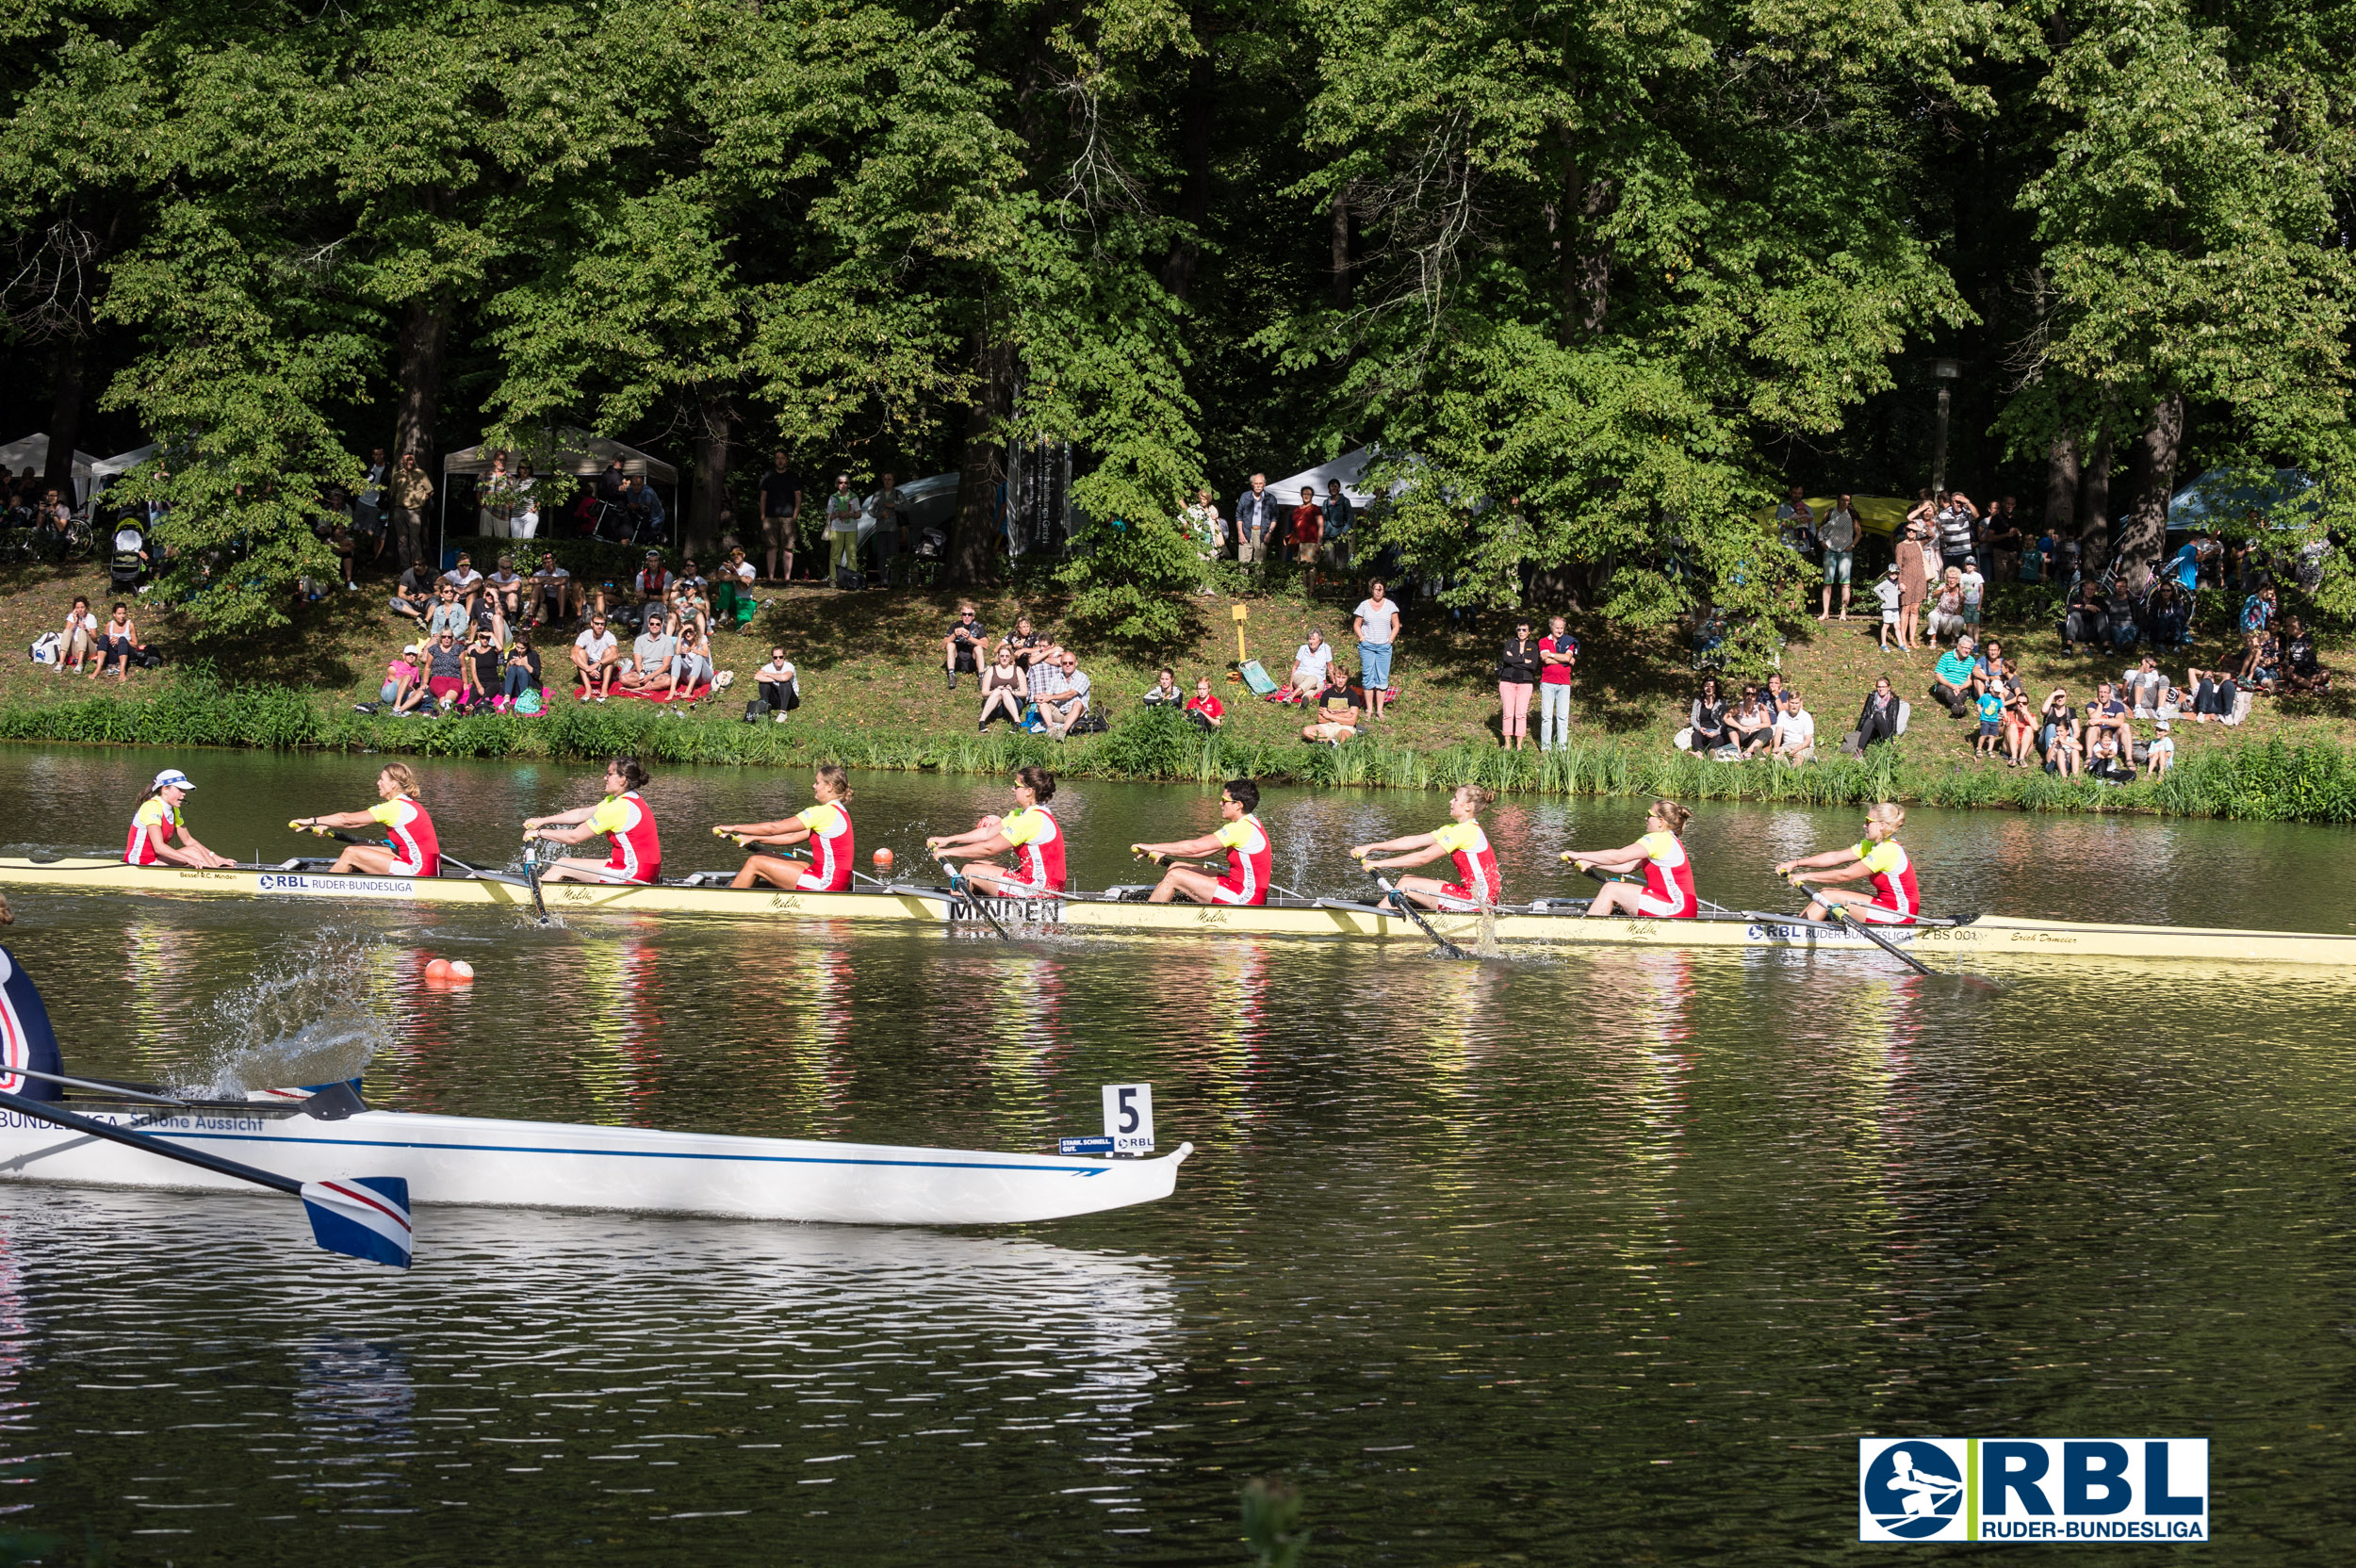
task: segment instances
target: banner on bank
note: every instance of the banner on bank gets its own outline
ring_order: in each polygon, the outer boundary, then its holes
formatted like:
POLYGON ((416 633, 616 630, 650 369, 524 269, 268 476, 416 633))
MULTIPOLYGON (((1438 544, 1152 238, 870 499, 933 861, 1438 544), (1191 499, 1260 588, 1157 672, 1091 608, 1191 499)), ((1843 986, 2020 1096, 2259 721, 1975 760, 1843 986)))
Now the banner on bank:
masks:
POLYGON ((1859 1440, 1859 1540, 1868 1542, 1942 1541, 2070 1543, 2191 1543, 2210 1540, 2208 1443, 2205 1439, 1871 1438, 1859 1440))

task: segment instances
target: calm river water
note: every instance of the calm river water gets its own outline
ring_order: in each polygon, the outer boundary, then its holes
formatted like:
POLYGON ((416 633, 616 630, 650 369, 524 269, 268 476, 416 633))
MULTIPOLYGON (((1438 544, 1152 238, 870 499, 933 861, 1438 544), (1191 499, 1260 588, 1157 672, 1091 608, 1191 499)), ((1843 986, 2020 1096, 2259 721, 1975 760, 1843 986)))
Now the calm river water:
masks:
MULTIPOLYGON (((1250 1478, 1284 1476, 1304 1493, 1316 1563, 1816 1562, 1854 1553, 1858 1435, 2209 1436, 2217 1561, 2345 1561, 2356 1541, 2347 1423, 2356 1367, 2350 1184, 2356 978, 2182 966, 2008 964, 1994 994, 1918 979, 1875 957, 1598 953, 1450 966, 1414 949, 1212 939, 990 942, 931 934, 581 918, 547 932, 489 912, 405 912, 91 894, 20 897, 8 944, 43 988, 73 1069, 191 1084, 257 1057, 360 1057, 379 1103, 453 1112, 1023 1150, 1096 1129, 1100 1083, 1151 1080, 1165 1142, 1198 1146, 1169 1202, 1011 1233, 899 1232, 428 1209, 406 1277, 316 1252, 284 1201, 0 1187, 0 1527, 50 1560, 265 1564, 458 1562, 1243 1563, 1236 1498, 1250 1478), (426 990, 417 976, 436 954, 477 965, 472 989, 426 990)), ((1907 835, 1934 908, 2348 930, 2356 839, 2325 828, 1917 813, 1907 835)), ((224 853, 297 854, 286 817, 368 803, 373 760, 0 748, 0 843, 112 851, 144 778, 169 762, 194 775, 193 827, 224 853)), ((1267 806, 1281 881, 1312 891, 1355 890, 1342 846, 1444 821, 1436 794, 1276 792, 1267 806)), ((453 852, 504 860, 521 815, 592 799, 594 769, 424 764, 429 798, 453 852)), ((1705 897, 1785 909, 1767 861, 1854 839, 1854 812, 1712 808, 1691 833, 1705 897)), ((1085 885, 1132 878, 1125 841, 1199 831, 1217 819, 1210 791, 1078 784, 1057 798, 1085 885)), ((712 771, 662 776, 651 790, 674 873, 734 861, 704 826, 807 805, 807 776, 712 771)), ((1490 815, 1513 894, 1576 893, 1553 853, 1633 838, 1639 803, 1505 804, 1490 815)), ((989 780, 860 776, 860 853, 966 825, 1004 792, 989 780)))

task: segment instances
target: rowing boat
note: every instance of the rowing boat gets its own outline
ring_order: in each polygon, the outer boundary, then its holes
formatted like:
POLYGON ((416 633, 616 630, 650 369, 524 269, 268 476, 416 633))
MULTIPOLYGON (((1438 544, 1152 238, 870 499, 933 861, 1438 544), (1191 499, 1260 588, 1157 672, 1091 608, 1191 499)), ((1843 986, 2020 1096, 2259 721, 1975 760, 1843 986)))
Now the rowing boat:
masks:
MULTIPOLYGON (((309 1097, 188 1102, 184 1110, 158 1115, 154 1105, 79 1094, 58 1103, 88 1117, 304 1181, 329 1181, 361 1170, 407 1180, 412 1203, 646 1213, 855 1224, 982 1225, 1049 1220, 1168 1198, 1190 1143, 1161 1158, 1096 1158, 778 1139, 401 1112, 362 1107, 353 1095, 334 1093, 309 1097)), ((247 1191, 240 1181, 8 1111, 0 1113, 0 1178, 109 1187, 247 1191)))
MULTIPOLYGON (((530 894, 519 879, 456 876, 416 878, 326 874, 319 860, 212 870, 133 866, 101 858, 0 858, 0 886, 359 904, 433 904, 529 910, 530 894)), ((1904 947, 1975 959, 2011 956, 2193 960, 2356 967, 2356 935, 2071 923, 1991 914, 1881 930, 1904 947)), ((991 930, 976 900, 945 888, 894 884, 877 890, 832 893, 730 889, 717 873, 661 884, 541 884, 550 910, 590 913, 683 915, 744 920, 849 921, 985 933, 991 930)), ((987 900, 988 911, 1007 925, 1083 933, 1187 934, 1427 941, 1424 933, 1396 911, 1351 900, 1275 898, 1254 906, 1144 904, 1138 888, 1048 898, 987 900)), ((1501 906, 1493 917, 1451 913, 1427 917, 1442 937, 1468 944, 1491 934, 1501 943, 1710 949, 1871 952, 1873 945, 1840 924, 1752 911, 1709 915, 1691 920, 1583 919, 1580 902, 1550 899, 1501 906)))

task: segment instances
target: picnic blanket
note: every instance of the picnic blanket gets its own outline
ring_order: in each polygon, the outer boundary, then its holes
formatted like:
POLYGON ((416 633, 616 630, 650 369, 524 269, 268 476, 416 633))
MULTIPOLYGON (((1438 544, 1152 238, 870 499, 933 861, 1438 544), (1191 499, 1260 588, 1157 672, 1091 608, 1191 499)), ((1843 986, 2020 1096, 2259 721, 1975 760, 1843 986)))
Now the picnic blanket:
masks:
POLYGON ((1249 661, 1240 665, 1239 672, 1248 688, 1257 695, 1267 697, 1279 691, 1279 684, 1270 678, 1257 661, 1249 661))
MULTIPOLYGON (((617 682, 609 694, 615 698, 629 697, 659 704, 669 702, 688 704, 700 700, 713 690, 712 684, 708 681, 691 691, 682 689, 673 696, 666 697, 661 691, 626 689, 617 682)), ((588 700, 591 694, 586 687, 575 686, 576 700, 588 700)))

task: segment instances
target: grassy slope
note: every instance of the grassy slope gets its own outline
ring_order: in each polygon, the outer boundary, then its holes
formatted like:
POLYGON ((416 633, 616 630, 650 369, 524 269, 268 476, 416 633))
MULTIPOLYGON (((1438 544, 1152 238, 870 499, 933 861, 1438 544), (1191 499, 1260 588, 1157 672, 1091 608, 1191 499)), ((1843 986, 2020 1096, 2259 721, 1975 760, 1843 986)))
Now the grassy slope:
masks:
MULTIPOLYGON (((794 724, 946 743, 972 735, 978 700, 970 678, 948 693, 939 666, 939 640, 955 614, 956 593, 878 592, 848 594, 800 584, 768 599, 751 635, 724 634, 718 662, 748 675, 775 640, 800 664, 806 701, 794 724)), ((1405 694, 1382 730, 1385 744, 1427 754, 1467 742, 1496 745, 1497 700, 1491 671, 1504 630, 1496 616, 1464 624, 1425 601, 1409 602, 1394 676, 1405 694)), ((261 645, 211 650, 225 678, 300 690, 333 713, 372 697, 384 664, 411 629, 384 611, 384 595, 375 586, 303 609, 293 629, 261 645)), ((1901 761, 1918 770, 1972 769, 1968 727, 1922 700, 1934 653, 1879 653, 1870 619, 1823 625, 1810 621, 1785 654, 1784 672, 1831 737, 1845 728, 1875 674, 1890 672, 1916 706, 1916 728, 1903 743, 1901 761)), ((1584 652, 1573 695, 1577 739, 1612 742, 1639 755, 1665 752, 1694 682, 1674 638, 1623 633, 1593 617, 1573 615, 1584 652)), ((1299 711, 1252 699, 1226 678, 1235 651, 1230 597, 1197 596, 1197 633, 1171 661, 1184 685, 1207 673, 1229 708, 1231 735, 1275 749, 1301 749, 1299 711)), ((105 614, 105 573, 33 566, 0 576, 0 636, 20 649, 58 623, 74 593, 88 593, 105 614)), ((1248 599, 1250 652, 1279 676, 1310 625, 1339 638, 1345 662, 1355 662, 1346 624, 1356 592, 1317 601, 1278 594, 1248 599)), ((2181 756, 2276 735, 2294 743, 2348 737, 2348 694, 2299 703, 2262 698, 2242 732, 2188 725, 2178 731, 2181 756)), ((2082 700, 2097 678, 2116 676, 2124 660, 2062 654, 2053 628, 1993 624, 2036 692, 2059 683, 2082 700)), ((57 675, 20 657, 0 662, 0 705, 12 710, 119 688, 57 675)), ((1097 648, 1083 662, 1116 717, 1134 710, 1154 665, 1097 648)), ((984 622, 995 635, 1026 612, 1051 632, 1061 625, 1052 595, 978 595, 984 622)), ((152 692, 193 655, 169 616, 141 614, 142 632, 172 657, 165 671, 133 672, 132 692, 152 692)), ((2197 664, 2225 660, 2227 650, 2213 623, 2192 654, 2197 664)), ((537 633, 551 673, 564 668, 565 635, 537 633)), ((742 708, 713 704, 693 722, 722 723, 742 708)))

